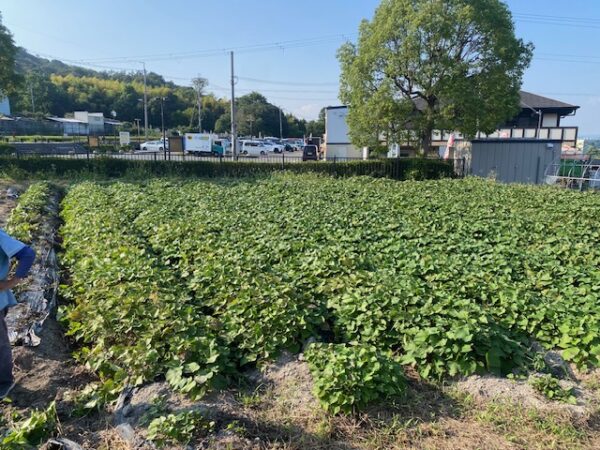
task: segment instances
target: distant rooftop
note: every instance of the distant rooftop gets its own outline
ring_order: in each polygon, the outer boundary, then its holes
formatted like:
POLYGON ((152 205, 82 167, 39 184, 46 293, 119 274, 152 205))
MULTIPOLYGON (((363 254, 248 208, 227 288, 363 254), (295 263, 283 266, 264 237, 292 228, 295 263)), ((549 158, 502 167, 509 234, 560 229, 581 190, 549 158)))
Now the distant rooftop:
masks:
POLYGON ((72 123, 85 124, 85 122, 76 119, 70 118, 51 117, 47 117, 47 119, 52 121, 64 123, 72 123))
POLYGON ((572 105, 567 103, 524 91, 520 91, 521 103, 521 108, 526 108, 530 107, 536 109, 550 109, 554 108, 559 109, 578 109, 579 106, 572 105))
MULTIPOLYGON (((580 108, 579 106, 573 105, 546 97, 520 90, 520 104, 521 108, 546 109, 571 110, 572 112, 580 108)), ((419 110, 425 110, 425 101, 421 98, 412 99, 419 110)), ((331 110, 336 109, 348 108, 345 106, 330 106, 325 109, 331 110)))

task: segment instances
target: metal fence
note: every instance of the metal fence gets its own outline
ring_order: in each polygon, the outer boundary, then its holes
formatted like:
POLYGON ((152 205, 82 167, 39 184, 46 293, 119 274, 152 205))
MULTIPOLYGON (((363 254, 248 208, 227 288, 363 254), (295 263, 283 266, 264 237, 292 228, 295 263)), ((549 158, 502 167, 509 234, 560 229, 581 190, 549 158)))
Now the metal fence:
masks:
POLYGON ((545 184, 558 185, 568 188, 582 191, 589 190, 600 191, 600 159, 587 158, 581 159, 576 159, 568 158, 555 161, 547 167, 545 174, 545 184))
POLYGON ((159 174, 168 171, 193 174, 209 174, 216 176, 223 174, 265 173, 270 171, 286 169, 298 172, 311 171, 343 176, 364 175, 379 177, 385 177, 399 180, 406 179, 426 179, 452 176, 463 177, 466 171, 464 158, 445 162, 434 159, 423 160, 417 158, 383 159, 371 159, 334 157, 313 161, 303 161, 302 152, 263 155, 259 157, 241 156, 234 159, 231 155, 221 156, 198 156, 181 153, 159 152, 110 152, 92 151, 87 147, 76 144, 68 145, 62 144, 28 144, 16 145, 8 151, 0 152, 0 164, 12 164, 22 169, 52 167, 56 170, 71 170, 76 171, 89 165, 76 165, 77 161, 93 163, 94 167, 105 166, 104 162, 115 162, 110 165, 116 172, 125 171, 129 162, 164 163, 146 167, 150 172, 159 174), (59 167, 51 160, 61 160, 67 163, 59 167), (100 165, 94 164, 96 160, 100 165), (120 165, 118 161, 125 163, 120 165))

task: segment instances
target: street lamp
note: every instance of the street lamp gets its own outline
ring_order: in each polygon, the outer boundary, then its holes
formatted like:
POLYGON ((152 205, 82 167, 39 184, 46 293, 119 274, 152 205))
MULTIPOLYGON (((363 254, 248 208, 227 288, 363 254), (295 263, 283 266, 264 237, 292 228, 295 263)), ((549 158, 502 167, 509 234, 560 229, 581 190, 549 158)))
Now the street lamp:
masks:
MULTIPOLYGON (((117 148, 117 144, 116 135, 117 130, 115 129, 117 128, 116 124, 117 123, 112 123, 113 133, 113 139, 115 150, 116 152, 117 148)), ((111 116, 113 117, 113 121, 115 121, 116 122, 117 112, 114 110, 111 111, 111 116)))

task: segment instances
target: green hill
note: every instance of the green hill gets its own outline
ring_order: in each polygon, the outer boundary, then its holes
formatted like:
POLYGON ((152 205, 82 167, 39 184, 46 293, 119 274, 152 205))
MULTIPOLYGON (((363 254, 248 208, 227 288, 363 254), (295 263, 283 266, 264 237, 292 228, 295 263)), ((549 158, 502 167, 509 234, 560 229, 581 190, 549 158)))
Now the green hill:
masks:
MULTIPOLYGON (((141 100, 144 89, 142 72, 120 72, 100 71, 67 64, 58 60, 51 60, 32 55, 19 47, 16 58, 16 70, 23 78, 20 89, 11 98, 12 114, 30 116, 64 116, 78 110, 101 112, 108 118, 114 110, 118 119, 131 124, 136 119, 143 119, 143 106, 141 100)), ((181 86, 166 80, 159 74, 150 71, 147 75, 147 88, 149 100, 149 125, 158 128, 161 122, 161 115, 159 98, 165 98, 164 105, 165 125, 170 128, 197 130, 197 103, 195 91, 189 86, 181 86)), ((237 98, 240 134, 248 134, 279 135, 279 109, 257 92, 237 98), (252 130, 248 129, 247 115, 255 118, 252 130)), ((210 93, 203 98, 202 121, 204 131, 226 132, 230 129, 229 100, 219 98, 210 93)), ((284 135, 297 137, 307 133, 322 134, 324 125, 323 121, 308 122, 287 114, 283 124, 284 135)))

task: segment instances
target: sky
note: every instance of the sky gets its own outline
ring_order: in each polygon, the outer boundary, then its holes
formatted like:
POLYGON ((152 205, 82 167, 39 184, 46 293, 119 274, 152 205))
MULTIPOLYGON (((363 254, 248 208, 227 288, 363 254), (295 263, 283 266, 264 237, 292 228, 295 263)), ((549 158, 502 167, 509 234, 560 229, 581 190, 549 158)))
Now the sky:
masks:
MULTIPOLYGON (((105 0, 98 2, 87 0, 2 0, 0 7, 4 23, 13 33, 16 44, 37 55, 101 70, 141 70, 143 60, 148 70, 156 72, 181 85, 190 85, 191 78, 201 75, 209 80, 209 90, 221 97, 230 98, 230 50, 235 50, 236 96, 257 90, 286 111, 307 119, 315 119, 321 107, 340 104, 337 98, 339 71, 336 51, 343 42, 356 39, 360 20, 371 19, 380 0, 144 0, 105 0)), ((581 106, 576 116, 564 120, 564 125, 578 125, 582 137, 600 137, 600 48, 597 44, 600 26, 600 0, 506 0, 515 18, 517 36, 536 45, 534 59, 524 78, 523 89, 581 106)))

